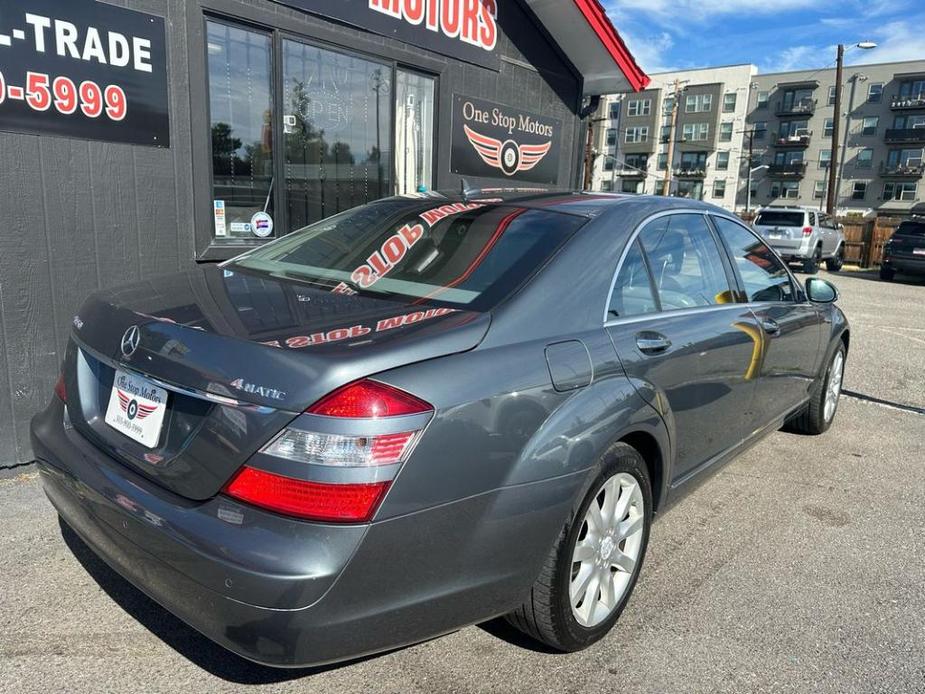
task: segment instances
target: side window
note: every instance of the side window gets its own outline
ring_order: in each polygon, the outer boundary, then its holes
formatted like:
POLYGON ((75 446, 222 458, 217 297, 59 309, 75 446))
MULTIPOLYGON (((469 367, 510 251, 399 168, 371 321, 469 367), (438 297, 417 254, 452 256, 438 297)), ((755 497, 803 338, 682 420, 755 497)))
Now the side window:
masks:
POLYGON ((748 302, 787 301, 794 301, 794 292, 790 277, 784 265, 758 237, 742 225, 724 218, 714 217, 714 221, 721 236, 729 249, 744 286, 748 302))
POLYGON ((726 303, 730 303, 734 300, 727 278, 719 249, 703 216, 698 214, 675 214, 657 219, 644 228, 639 237, 649 264, 662 310, 672 310, 726 303))
POLYGON ((608 308, 609 317, 623 317, 650 313, 658 311, 658 306, 652 290, 652 286, 649 273, 642 255, 638 239, 633 242, 628 251, 616 280, 608 308))

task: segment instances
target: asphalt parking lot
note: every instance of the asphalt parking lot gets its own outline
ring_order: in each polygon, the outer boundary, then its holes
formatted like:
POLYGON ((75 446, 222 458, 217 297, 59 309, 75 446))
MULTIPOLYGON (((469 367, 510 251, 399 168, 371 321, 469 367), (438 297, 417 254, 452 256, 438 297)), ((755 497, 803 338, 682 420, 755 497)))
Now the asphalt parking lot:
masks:
POLYGON ((345 665, 310 671, 277 671, 255 666, 226 653, 162 610, 95 559, 78 540, 63 535, 31 469, 23 468, 0 479, 0 692, 239 692, 243 690, 291 692, 509 692, 513 691, 738 692, 750 691, 925 692, 925 415, 912 410, 925 407, 925 281, 884 283, 867 273, 823 274, 838 283, 853 330, 845 388, 863 397, 844 397, 835 425, 827 435, 813 438, 777 433, 733 463, 663 517, 653 528, 648 557, 635 593, 615 632, 586 652, 566 655, 541 652, 499 622, 471 627, 427 643, 345 665))

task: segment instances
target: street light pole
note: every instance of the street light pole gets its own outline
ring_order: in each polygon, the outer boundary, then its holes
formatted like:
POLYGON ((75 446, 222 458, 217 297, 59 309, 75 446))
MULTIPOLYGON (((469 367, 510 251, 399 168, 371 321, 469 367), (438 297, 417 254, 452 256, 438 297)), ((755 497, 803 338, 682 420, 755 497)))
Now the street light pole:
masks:
MULTIPOLYGON (((835 95, 834 102, 833 125, 831 143, 830 171, 837 171, 839 153, 838 148, 841 121, 841 110, 842 88, 844 55, 846 51, 845 45, 840 43, 837 47, 835 95)), ((834 217, 837 208, 838 176, 828 175, 828 183, 826 212, 834 217)), ((877 44, 869 41, 857 43, 855 47, 866 50, 875 48, 877 44)))
POLYGON ((747 217, 750 213, 751 193, 752 174, 760 170, 769 168, 767 164, 752 168, 749 168, 747 179, 747 185, 746 208, 745 213, 747 217))
MULTIPOLYGON (((841 106, 842 86, 843 66, 845 47, 840 43, 837 48, 835 94, 834 103, 833 126, 831 138, 831 154, 829 166, 829 170, 838 165, 838 147, 841 116, 841 106)), ((830 215, 834 215, 837 202, 836 177, 829 175, 828 182, 826 212, 830 215)))

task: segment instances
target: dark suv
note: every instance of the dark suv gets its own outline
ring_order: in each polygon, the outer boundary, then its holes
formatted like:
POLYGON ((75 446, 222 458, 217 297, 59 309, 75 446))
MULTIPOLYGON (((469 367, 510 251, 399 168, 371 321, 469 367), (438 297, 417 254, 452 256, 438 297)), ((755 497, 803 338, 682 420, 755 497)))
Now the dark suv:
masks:
POLYGON ((883 258, 880 269, 880 279, 891 282, 897 272, 910 274, 925 275, 925 218, 917 218, 902 222, 884 247, 883 258))

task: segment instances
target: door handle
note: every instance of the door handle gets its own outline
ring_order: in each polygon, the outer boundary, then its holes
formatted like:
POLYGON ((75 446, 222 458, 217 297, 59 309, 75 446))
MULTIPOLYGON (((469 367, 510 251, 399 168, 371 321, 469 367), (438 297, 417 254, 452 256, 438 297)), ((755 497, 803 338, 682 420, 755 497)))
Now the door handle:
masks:
POLYGON ((670 340, 665 336, 655 332, 641 332, 636 335, 636 343, 637 347, 642 353, 650 355, 658 354, 664 352, 670 348, 672 344, 670 340))
POLYGON ((767 335, 776 335, 780 333, 780 325, 775 321, 771 319, 765 318, 760 320, 761 326, 767 335))

